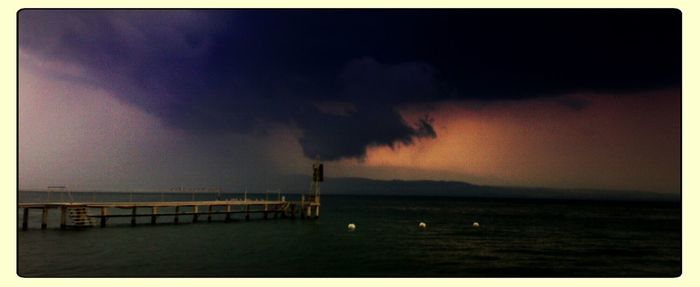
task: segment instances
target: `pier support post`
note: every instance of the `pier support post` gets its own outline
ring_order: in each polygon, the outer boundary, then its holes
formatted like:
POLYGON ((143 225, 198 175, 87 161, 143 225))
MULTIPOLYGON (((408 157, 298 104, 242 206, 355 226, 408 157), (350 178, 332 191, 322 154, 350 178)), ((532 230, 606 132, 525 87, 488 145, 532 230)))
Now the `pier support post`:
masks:
POLYGON ((157 207, 153 206, 151 212, 151 224, 156 224, 157 216, 157 207))
POLYGON ((24 208, 23 211, 23 217, 22 230, 27 230, 28 228, 28 222, 29 212, 29 208, 24 208))
POLYGON ((178 224, 179 222, 179 206, 175 206, 175 213, 174 220, 174 224, 178 224))
POLYGON ((107 214, 107 209, 106 207, 102 207, 101 210, 100 227, 104 227, 106 226, 107 214))
POLYGON ((198 206, 194 205, 196 206, 193 206, 193 223, 198 221, 198 206))
POLYGON ((42 220, 41 229, 45 229, 47 228, 48 216, 48 208, 46 207, 45 206, 42 210, 42 220))
POLYGON ((231 210, 231 206, 229 205, 228 205, 226 207, 226 214, 225 221, 228 222, 231 220, 230 214, 231 210))
POLYGON ((320 210, 320 206, 316 206, 315 209, 315 218, 317 219, 319 218, 320 210))
POLYGON ((268 218, 268 206, 266 203, 264 206, 264 219, 267 220, 268 218))
POLYGON ((136 224, 136 207, 132 207, 131 220, 131 224, 132 226, 136 224))
POLYGON ((212 205, 209 205, 208 207, 208 211, 207 222, 211 222, 212 217, 211 212, 212 214, 212 205))
POLYGON ((245 219, 246 221, 250 220, 250 205, 246 204, 245 210, 246 208, 246 214, 245 219))
POLYGON ((283 204, 285 205, 280 206, 280 214, 281 218, 287 218, 289 213, 289 209, 292 207, 288 204, 283 204))
POLYGON ((312 211, 311 213, 312 206, 309 204, 306 209, 306 215, 308 219, 311 219, 312 217, 312 211))
POLYGON ((67 214, 67 207, 65 206, 61 206, 60 226, 61 229, 65 229, 66 228, 67 214))

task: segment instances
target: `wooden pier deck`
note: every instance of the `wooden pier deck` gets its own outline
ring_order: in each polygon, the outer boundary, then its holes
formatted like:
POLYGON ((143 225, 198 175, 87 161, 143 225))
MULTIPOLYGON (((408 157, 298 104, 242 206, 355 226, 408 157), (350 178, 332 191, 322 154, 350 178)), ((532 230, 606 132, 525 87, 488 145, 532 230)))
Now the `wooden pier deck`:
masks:
POLYGON ((180 224, 180 216, 191 216, 193 223, 198 222, 201 216, 205 216, 208 222, 212 222, 212 215, 225 215, 224 221, 230 221, 233 214, 245 214, 245 220, 250 220, 250 214, 263 214, 263 219, 268 219, 271 214, 273 218, 295 218, 297 214, 303 219, 307 218, 314 219, 319 217, 320 204, 319 200, 306 200, 302 197, 302 201, 240 200, 192 201, 123 202, 61 202, 39 203, 19 203, 18 208, 23 209, 22 230, 28 230, 30 209, 42 209, 42 219, 41 228, 45 230, 48 226, 49 209, 60 209, 60 228, 63 229, 70 226, 79 227, 84 227, 96 225, 95 220, 99 220, 99 227, 105 227, 109 218, 131 218, 130 224, 135 225, 137 217, 151 217, 150 223, 155 225, 158 221, 158 217, 166 216, 173 217, 172 223, 180 224), (132 210, 126 214, 113 214, 108 211, 112 209, 132 210), (166 213, 158 212, 158 208, 170 208, 175 210, 166 213))

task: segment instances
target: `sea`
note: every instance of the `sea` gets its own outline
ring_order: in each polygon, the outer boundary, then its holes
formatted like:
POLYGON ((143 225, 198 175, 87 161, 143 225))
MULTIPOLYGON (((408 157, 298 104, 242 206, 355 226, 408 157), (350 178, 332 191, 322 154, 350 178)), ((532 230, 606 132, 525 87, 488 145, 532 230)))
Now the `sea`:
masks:
MULTIPOLYGON (((448 197, 323 195, 321 199, 320 217, 314 220, 294 219, 264 219, 257 213, 248 222, 238 213, 231 222, 223 222, 223 216, 215 215, 211 223, 204 220, 194 223, 185 216, 180 216, 180 224, 172 224, 172 217, 158 217, 159 224, 149 225, 150 217, 140 217, 136 226, 131 225, 128 218, 111 218, 104 229, 99 227, 59 229, 59 216, 56 210, 50 211, 48 229, 41 230, 41 210, 30 210, 29 230, 21 231, 22 210, 17 211, 17 275, 24 277, 319 277, 403 277, 487 277, 679 277, 682 273, 682 251, 681 204, 677 202, 647 202, 470 198, 448 197), (357 227, 353 232, 347 228, 351 222, 357 227), (424 222, 427 228, 419 228, 419 222, 424 222)), ((18 202, 71 201, 76 202, 97 201, 211 200, 220 198, 277 199, 278 194, 217 194, 89 192, 74 193, 18 192, 18 202)), ((287 200, 293 200, 295 195, 285 195, 287 200)))

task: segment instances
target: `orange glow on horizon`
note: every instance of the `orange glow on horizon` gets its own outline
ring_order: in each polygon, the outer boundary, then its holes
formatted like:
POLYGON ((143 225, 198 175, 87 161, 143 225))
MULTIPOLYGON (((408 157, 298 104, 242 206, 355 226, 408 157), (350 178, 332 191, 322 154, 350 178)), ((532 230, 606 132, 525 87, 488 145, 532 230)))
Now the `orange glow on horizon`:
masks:
MULTIPOLYGON (((362 166, 378 168, 402 168, 432 171, 431 179, 443 172, 446 179, 471 181, 478 184, 513 185, 576 188, 604 188, 676 191, 680 189, 680 91, 670 90, 626 96, 601 96, 590 94, 569 95, 567 99, 583 100, 589 105, 577 111, 556 100, 549 99, 481 105, 476 102, 448 102, 439 104, 431 111, 416 107, 402 107, 401 112, 407 122, 413 122, 428 112, 434 119, 434 128, 437 134, 437 139, 418 139, 411 145, 398 145, 394 147, 369 147, 362 166)), ((417 179, 415 173, 404 179, 417 179)), ((352 164, 350 159, 343 164, 352 164)))

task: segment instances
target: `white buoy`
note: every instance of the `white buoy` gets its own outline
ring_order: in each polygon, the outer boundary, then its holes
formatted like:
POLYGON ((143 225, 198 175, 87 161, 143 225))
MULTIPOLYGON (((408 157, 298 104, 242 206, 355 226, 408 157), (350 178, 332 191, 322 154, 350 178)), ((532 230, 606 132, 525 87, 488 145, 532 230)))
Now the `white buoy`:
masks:
POLYGON ((354 231, 356 228, 355 224, 353 223, 349 223, 347 227, 349 231, 354 231))
POLYGON ((476 228, 480 227, 479 223, 477 222, 473 222, 472 226, 476 228))
POLYGON ((419 228, 424 229, 427 227, 426 223, 422 222, 420 222, 418 226, 419 228))

